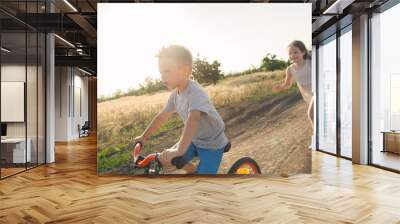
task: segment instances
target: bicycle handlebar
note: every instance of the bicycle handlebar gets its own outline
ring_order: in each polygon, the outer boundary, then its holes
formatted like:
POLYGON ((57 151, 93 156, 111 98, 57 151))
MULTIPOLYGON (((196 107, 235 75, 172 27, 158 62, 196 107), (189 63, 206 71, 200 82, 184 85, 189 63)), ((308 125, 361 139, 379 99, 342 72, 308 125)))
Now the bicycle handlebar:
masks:
POLYGON ((144 158, 143 160, 136 162, 136 166, 139 168, 143 168, 149 165, 151 161, 157 160, 157 153, 153 153, 149 155, 144 158))
MULTIPOLYGON (((139 141, 135 143, 135 145, 134 149, 132 153, 134 160, 135 165, 139 168, 143 168, 149 165, 151 161, 158 160, 158 153, 153 153, 149 155, 144 158, 140 156, 141 149, 143 145, 143 143, 139 141), (141 157, 143 159, 138 159, 141 157)), ((175 166, 178 169, 182 169, 183 167, 187 162, 185 161, 183 156, 177 156, 179 157, 175 157, 171 160, 171 164, 175 166)))

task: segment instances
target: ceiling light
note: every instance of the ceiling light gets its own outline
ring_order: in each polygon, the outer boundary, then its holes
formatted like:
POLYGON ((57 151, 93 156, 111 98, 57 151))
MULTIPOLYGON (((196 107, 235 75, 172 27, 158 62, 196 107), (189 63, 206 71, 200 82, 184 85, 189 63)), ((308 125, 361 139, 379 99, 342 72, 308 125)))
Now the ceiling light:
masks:
POLYGON ((344 9, 353 3, 356 0, 336 0, 333 4, 328 7, 323 13, 324 14, 342 14, 344 9))
POLYGON ((64 0, 64 1, 73 11, 78 12, 78 10, 69 2, 67 1, 69 0, 64 0))
POLYGON ((82 69, 78 67, 78 71, 79 70, 84 73, 90 76, 93 75, 87 71, 82 69))
POLYGON ((7 53, 10 53, 12 51, 4 47, 1 47, 1 51, 3 51, 7 53))
POLYGON ((68 45, 74 48, 75 48, 75 45, 74 45, 65 39, 60 36, 56 34, 53 35, 68 45))

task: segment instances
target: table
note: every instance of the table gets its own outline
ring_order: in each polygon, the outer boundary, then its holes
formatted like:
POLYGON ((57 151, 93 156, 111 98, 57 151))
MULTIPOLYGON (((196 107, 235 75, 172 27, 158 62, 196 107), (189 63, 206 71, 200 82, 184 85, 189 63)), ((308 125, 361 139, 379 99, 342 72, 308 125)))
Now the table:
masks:
POLYGON ((398 154, 400 154, 400 131, 384 131, 380 132, 383 133, 383 148, 382 152, 390 152, 398 154))
POLYGON ((1 159, 5 160, 5 163, 22 163, 31 162, 31 148, 32 142, 30 138, 26 139, 27 140, 25 143, 25 139, 26 138, 7 138, 5 139, 1 139, 1 159), (26 143, 27 142, 28 143, 25 152, 25 148, 26 143))

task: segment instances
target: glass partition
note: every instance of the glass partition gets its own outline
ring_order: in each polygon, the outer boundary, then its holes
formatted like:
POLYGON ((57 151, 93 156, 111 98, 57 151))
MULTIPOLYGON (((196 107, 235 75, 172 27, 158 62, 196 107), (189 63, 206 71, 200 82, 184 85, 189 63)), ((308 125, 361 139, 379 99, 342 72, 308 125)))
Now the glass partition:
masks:
POLYGON ((343 30, 340 37, 340 77, 340 129, 340 151, 341 155, 348 158, 352 158, 352 38, 351 25, 343 30))
POLYGON ((400 47, 399 42, 400 38, 400 34, 395 27, 398 27, 398 21, 400 21, 400 3, 382 13, 373 15, 371 22, 372 35, 371 64, 372 69, 371 74, 371 111, 370 111, 372 147, 371 162, 376 165, 400 171, 400 68, 398 64, 398 52, 400 52, 400 47))
POLYGON ((2 169, 0 174, 4 177, 26 170, 26 162, 31 162, 31 152, 29 146, 27 151, 26 131, 26 86, 27 68, 26 64, 27 56, 26 32, 20 32, 18 33, 2 33, 1 36, 1 84, 1 121, 2 127, 1 152, 2 169))
POLYGON ((336 37, 335 35, 319 45, 318 50, 318 92, 317 90, 318 98, 318 150, 336 154, 336 84, 336 37))
POLYGON ((38 76, 38 47, 37 49, 38 41, 38 36, 36 32, 27 32, 27 53, 28 51, 27 60, 27 96, 26 100, 27 108, 26 106, 27 114, 27 148, 30 152, 30 159, 27 164, 28 168, 32 167, 37 165, 38 153, 37 129, 38 125, 38 113, 37 108, 38 102, 37 103, 38 94, 37 82, 38 76))
MULTIPOLYGON (((0 101, 1 121, 0 168, 0 177, 1 179, 39 165, 45 163, 45 65, 45 57, 46 59, 45 46, 46 42, 44 34, 30 26, 14 19, 0 12, 0 43, 1 49, 0 66, 1 96, 0 101)), ((17 13, 44 13, 44 1, 18 1, 17 13)), ((0 6, 13 6, 14 2, 1 2, 0 6)))

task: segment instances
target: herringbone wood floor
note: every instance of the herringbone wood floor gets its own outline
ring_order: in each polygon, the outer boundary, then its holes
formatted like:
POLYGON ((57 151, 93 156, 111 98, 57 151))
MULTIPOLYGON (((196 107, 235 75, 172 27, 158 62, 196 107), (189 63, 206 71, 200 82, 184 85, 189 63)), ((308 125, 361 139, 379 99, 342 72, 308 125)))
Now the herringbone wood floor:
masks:
POLYGON ((116 177, 98 177, 96 173, 96 139, 91 137, 68 144, 58 144, 56 150, 57 163, 40 167, 7 179, 0 181, 0 223, 179 223, 356 223, 400 223, 400 175, 367 166, 352 165, 351 162, 318 152, 313 152, 313 175, 298 175, 287 178, 279 177, 257 177, 251 178, 225 177, 219 178, 201 177, 179 178, 175 177, 153 178, 120 176, 116 177))

